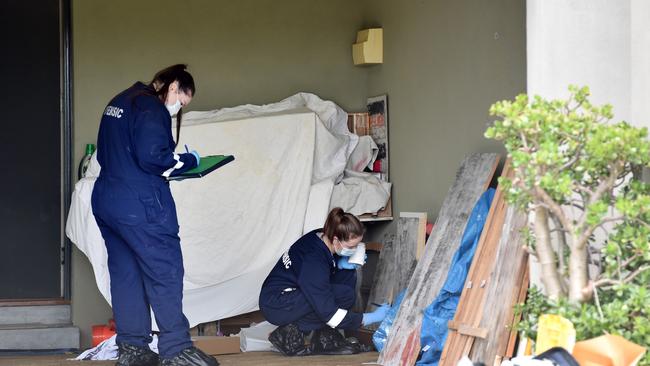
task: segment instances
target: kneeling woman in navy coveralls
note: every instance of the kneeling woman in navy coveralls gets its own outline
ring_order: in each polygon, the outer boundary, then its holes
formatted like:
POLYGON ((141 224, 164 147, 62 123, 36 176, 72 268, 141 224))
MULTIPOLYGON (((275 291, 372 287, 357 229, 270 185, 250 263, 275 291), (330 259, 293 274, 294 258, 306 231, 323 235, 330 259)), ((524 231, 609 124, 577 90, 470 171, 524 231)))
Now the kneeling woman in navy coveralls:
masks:
POLYGON ((362 239, 365 229, 361 222, 353 215, 345 212, 340 208, 335 208, 329 213, 323 229, 315 230, 306 234, 292 245, 288 251, 283 254, 264 282, 259 299, 259 306, 265 317, 270 323, 280 326, 268 338, 284 355, 297 355, 319 353, 356 353, 355 348, 336 337, 342 337, 336 329, 356 329, 361 326, 382 321, 390 307, 383 306, 371 313, 358 313, 349 311, 355 303, 356 267, 347 261, 362 239), (304 334, 312 332, 311 348, 304 346, 304 334), (315 338, 322 337, 321 345, 315 338))
POLYGON ((184 272, 175 205, 166 178, 197 166, 199 162, 198 152, 176 154, 170 117, 177 115, 177 140, 181 121, 181 108, 191 102, 195 92, 194 80, 186 70, 186 65, 179 64, 160 71, 148 85, 139 82, 119 94, 110 101, 103 114, 100 125, 97 144, 97 159, 102 169, 92 192, 92 209, 107 248, 113 312, 116 324, 119 357, 117 365, 198 365, 218 365, 217 360, 194 348, 190 339, 188 322, 182 311, 182 296, 184 272), (148 345, 152 341, 150 307, 153 311, 160 331, 158 345, 160 356, 149 350, 148 345))

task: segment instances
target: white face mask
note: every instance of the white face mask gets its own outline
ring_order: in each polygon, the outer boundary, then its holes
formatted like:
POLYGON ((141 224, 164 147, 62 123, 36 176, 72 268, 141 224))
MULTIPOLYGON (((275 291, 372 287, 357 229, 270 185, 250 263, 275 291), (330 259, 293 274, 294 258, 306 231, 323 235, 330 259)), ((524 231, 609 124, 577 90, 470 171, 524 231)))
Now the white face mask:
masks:
POLYGON ((165 105, 167 109, 170 114, 170 116, 172 116, 176 115, 181 108, 180 96, 181 95, 177 94, 177 100, 174 104, 170 105, 165 105))

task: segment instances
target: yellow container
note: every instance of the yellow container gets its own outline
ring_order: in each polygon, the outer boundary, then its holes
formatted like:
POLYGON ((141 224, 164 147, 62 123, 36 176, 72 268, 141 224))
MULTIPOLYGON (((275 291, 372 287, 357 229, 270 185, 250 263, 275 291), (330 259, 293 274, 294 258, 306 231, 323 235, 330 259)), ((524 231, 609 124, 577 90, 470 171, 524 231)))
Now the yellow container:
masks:
POLYGON ((379 64, 383 63, 383 28, 373 28, 359 31, 357 34, 357 39, 352 48, 354 65, 362 65, 379 64))
POLYGON ((575 329, 571 321, 558 315, 544 314, 539 317, 538 324, 538 329, 535 347, 535 354, 539 354, 551 348, 559 346, 565 349, 570 353, 572 352, 576 341, 576 334, 575 329))

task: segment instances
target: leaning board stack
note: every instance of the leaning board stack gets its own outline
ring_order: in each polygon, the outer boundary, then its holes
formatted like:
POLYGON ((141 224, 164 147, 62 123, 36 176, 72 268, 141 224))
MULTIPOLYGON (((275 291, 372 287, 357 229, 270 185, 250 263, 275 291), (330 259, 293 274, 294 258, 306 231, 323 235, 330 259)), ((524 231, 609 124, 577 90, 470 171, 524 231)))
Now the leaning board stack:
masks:
POLYGON ((386 344, 379 357, 378 363, 389 366, 398 365, 414 365, 420 350, 420 332, 424 310, 433 300, 440 290, 445 280, 454 254, 458 249, 466 224, 474 205, 481 195, 488 187, 498 164, 498 154, 475 154, 466 158, 457 172, 456 178, 443 203, 433 231, 427 242, 422 258, 418 262, 410 281, 386 344))
MULTIPOLYGON (((449 324, 449 332, 440 361, 440 366, 455 366, 463 356, 469 356, 472 361, 484 363, 489 366, 499 365, 504 357, 513 355, 515 336, 511 329, 514 319, 513 309, 515 304, 524 300, 528 286, 527 252, 522 244, 521 231, 527 221, 525 214, 520 212, 506 204, 504 192, 498 188, 484 228, 453 320, 449 324)), ((509 162, 505 163, 502 176, 511 177, 512 171, 509 162)))

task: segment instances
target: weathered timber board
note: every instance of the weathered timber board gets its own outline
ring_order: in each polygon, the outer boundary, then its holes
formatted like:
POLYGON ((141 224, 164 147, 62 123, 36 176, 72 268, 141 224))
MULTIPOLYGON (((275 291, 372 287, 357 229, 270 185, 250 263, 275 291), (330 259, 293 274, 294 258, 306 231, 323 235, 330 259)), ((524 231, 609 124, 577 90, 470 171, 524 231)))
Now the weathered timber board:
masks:
POLYGON ((497 356, 502 357, 506 355, 507 348, 511 333, 511 329, 514 318, 514 306, 519 300, 523 279, 527 265, 528 254, 523 245, 521 229, 528 223, 526 214, 510 206, 507 212, 493 272, 486 296, 480 327, 487 329, 490 336, 484 339, 474 339, 470 357, 475 362, 483 362, 487 365, 492 365, 497 356))
POLYGON ((387 302, 392 303, 393 297, 397 295, 394 291, 395 286, 393 274, 396 269, 395 248, 397 242, 395 234, 388 234, 384 236, 382 249, 380 253, 376 268, 370 293, 368 299, 367 311, 371 311, 375 308, 371 303, 377 303, 379 304, 387 302))

